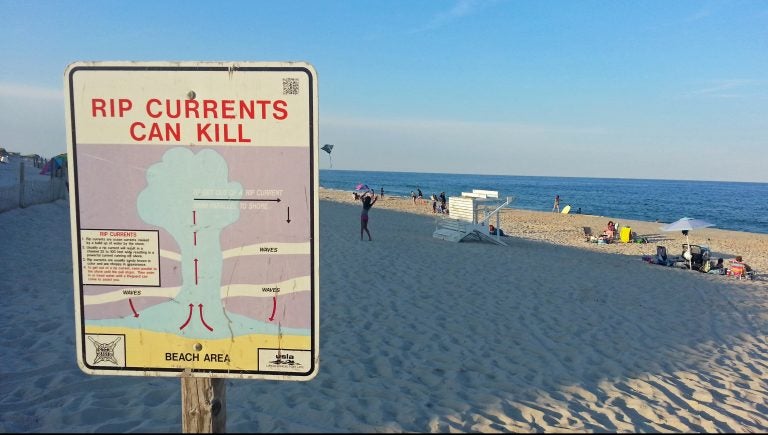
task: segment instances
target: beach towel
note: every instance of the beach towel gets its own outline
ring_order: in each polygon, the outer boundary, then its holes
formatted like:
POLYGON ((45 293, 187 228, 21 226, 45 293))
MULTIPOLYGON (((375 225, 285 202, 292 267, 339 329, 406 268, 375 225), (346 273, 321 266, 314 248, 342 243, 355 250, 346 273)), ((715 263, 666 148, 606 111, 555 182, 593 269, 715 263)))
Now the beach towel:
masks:
POLYGON ((620 238, 621 242, 626 243, 630 242, 631 238, 631 228, 629 227, 622 227, 620 231, 620 238))

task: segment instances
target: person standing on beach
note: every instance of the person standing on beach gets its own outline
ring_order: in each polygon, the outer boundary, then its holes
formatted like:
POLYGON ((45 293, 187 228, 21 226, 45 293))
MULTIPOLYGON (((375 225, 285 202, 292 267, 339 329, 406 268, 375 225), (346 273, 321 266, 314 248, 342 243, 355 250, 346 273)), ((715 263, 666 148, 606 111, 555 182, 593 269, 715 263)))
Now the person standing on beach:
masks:
POLYGON ((417 196, 420 202, 423 202, 423 194, 419 187, 418 189, 417 187, 417 196))
POLYGON ((361 200, 362 204, 361 219, 361 225, 360 236, 361 242, 363 239, 363 232, 365 231, 369 237, 369 241, 372 241, 371 235, 368 226, 368 222, 369 218, 368 213, 369 211, 375 203, 377 199, 376 195, 374 193, 372 200, 370 195, 364 195, 361 200))
POLYGON ((382 186, 380 189, 380 197, 383 198, 384 196, 384 190, 382 186))
POLYGON ((411 191, 411 195, 413 200, 414 205, 416 202, 416 193, 413 191, 411 191))
POLYGON ((559 193, 555 198, 553 207, 552 212, 556 212, 554 211, 560 212, 560 205, 559 207, 560 200, 559 193))

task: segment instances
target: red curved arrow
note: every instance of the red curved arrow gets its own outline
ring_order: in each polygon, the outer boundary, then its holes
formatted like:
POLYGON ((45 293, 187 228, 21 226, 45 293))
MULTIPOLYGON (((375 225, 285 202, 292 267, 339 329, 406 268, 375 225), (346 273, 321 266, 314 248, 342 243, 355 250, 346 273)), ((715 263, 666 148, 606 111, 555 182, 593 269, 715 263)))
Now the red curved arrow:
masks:
POLYGON ((187 319, 186 320, 183 325, 181 325, 179 329, 182 330, 188 325, 191 319, 193 310, 193 304, 189 304, 189 314, 187 319))
POLYGON ((276 310, 276 305, 277 301, 276 300, 276 296, 273 296, 273 308, 272 313, 269 319, 269 321, 271 321, 275 318, 274 317, 276 310))
POLYGON ((129 303, 132 310, 134 314, 134 317, 139 317, 139 315, 136 311, 133 304, 131 299, 129 297, 129 303))
POLYGON ((213 331, 213 328, 206 323, 203 317, 203 304, 199 304, 198 307, 199 307, 200 317, 201 321, 206 328, 210 331, 213 331))

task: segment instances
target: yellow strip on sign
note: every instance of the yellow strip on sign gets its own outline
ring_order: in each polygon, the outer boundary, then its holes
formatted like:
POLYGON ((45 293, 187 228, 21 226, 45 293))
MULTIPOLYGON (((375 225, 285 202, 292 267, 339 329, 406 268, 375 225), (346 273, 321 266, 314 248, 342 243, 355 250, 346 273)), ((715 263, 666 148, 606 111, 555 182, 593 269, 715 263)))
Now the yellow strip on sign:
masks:
POLYGON ((155 369, 200 369, 223 370, 253 370, 258 367, 258 348, 279 349, 311 349, 311 337, 307 336, 283 335, 277 336, 261 334, 238 336, 236 340, 229 338, 213 340, 191 339, 172 334, 125 328, 86 326, 85 334, 104 334, 125 335, 126 351, 126 367, 151 367, 155 369))

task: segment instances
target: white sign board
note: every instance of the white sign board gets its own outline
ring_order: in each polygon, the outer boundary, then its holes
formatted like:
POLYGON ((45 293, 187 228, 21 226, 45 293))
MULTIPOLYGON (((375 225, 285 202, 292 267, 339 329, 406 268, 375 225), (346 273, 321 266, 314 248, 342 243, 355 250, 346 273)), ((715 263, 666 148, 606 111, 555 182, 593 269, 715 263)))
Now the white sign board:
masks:
POLYGON ((100 375, 172 376, 309 380, 317 374, 319 349, 318 100, 316 72, 307 63, 140 62, 76 62, 65 71, 71 221, 78 364, 85 373, 100 375))

